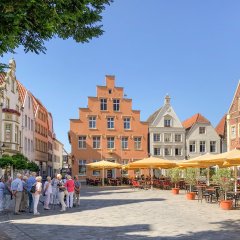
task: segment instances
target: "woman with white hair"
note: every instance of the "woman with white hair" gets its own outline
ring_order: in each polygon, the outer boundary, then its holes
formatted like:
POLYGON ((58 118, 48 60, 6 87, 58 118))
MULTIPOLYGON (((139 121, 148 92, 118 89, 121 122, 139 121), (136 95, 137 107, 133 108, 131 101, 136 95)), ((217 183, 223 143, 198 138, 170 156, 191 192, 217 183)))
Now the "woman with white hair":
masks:
POLYGON ((58 195, 60 204, 61 202, 62 209, 59 211, 66 211, 66 205, 64 201, 64 194, 65 196, 64 192, 66 189, 64 185, 64 183, 62 179, 62 175, 61 174, 57 174, 58 183, 57 185, 59 190, 58 195))
POLYGON ((65 185, 67 189, 68 193, 66 197, 67 206, 68 208, 72 208, 73 206, 73 202, 74 186, 74 182, 69 174, 68 176, 67 174, 67 180, 65 185))
POLYGON ((45 210, 49 210, 50 209, 49 207, 50 197, 52 193, 51 177, 49 176, 48 175, 47 180, 44 184, 44 189, 43 187, 44 191, 45 199, 44 204, 44 208, 45 210))
POLYGON ((4 207, 5 211, 10 211, 10 206, 12 197, 11 186, 12 179, 9 175, 8 178, 6 182, 5 181, 4 197, 4 207))
POLYGON ((40 196, 42 191, 42 185, 41 180, 42 182, 42 178, 43 177, 39 176, 37 177, 36 178, 35 193, 33 193, 34 210, 34 215, 38 215, 40 214, 37 209, 39 201, 40 196))

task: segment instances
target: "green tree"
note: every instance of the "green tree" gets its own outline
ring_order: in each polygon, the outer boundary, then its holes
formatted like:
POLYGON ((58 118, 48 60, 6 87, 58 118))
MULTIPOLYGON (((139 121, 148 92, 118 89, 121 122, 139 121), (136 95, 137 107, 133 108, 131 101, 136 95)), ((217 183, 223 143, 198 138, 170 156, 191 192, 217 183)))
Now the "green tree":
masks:
POLYGON ((175 188, 177 188, 177 182, 178 184, 181 179, 181 170, 177 168, 172 168, 174 169, 170 169, 168 172, 169 177, 171 178, 171 182, 175 184, 175 188))
POLYGON ((28 164, 28 160, 24 155, 20 154, 15 154, 17 155, 12 156, 13 162, 13 167, 18 170, 23 170, 27 169, 28 164))
POLYGON ((9 167, 13 165, 13 160, 11 156, 7 155, 3 155, 0 159, 0 168, 5 168, 9 167))
POLYGON ((41 52, 45 53, 46 49, 43 43, 55 37, 57 37, 64 39, 72 38, 77 42, 89 42, 92 38, 101 36, 104 32, 101 24, 102 17, 101 15, 106 6, 110 4, 113 0, 11 0, 0 0, 0 56, 8 52, 12 52, 18 47, 23 45, 25 52, 31 51, 38 54, 41 52))
POLYGON ((39 172, 39 168, 37 164, 34 162, 28 162, 27 169, 31 171, 32 172, 39 172))

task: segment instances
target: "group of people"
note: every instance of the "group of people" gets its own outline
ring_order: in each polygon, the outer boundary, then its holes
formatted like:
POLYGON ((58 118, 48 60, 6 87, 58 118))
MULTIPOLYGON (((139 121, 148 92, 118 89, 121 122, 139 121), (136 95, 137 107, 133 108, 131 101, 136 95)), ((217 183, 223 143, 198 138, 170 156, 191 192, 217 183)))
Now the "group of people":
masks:
POLYGON ((30 174, 28 173, 24 175, 18 173, 13 181, 11 177, 6 178, 8 179, 0 178, 0 213, 4 211, 11 211, 10 207, 12 198, 14 201, 14 214, 18 215, 27 211, 35 215, 39 215, 38 209, 38 205, 40 200, 40 196, 43 195, 44 197, 44 210, 50 210, 50 204, 55 205, 61 204, 61 211, 66 211, 66 208, 71 208, 74 206, 80 206, 80 194, 81 184, 79 180, 77 175, 72 179, 71 175, 66 175, 64 179, 63 179, 61 174, 55 174, 55 177, 52 179, 49 175, 43 185, 42 181, 42 177, 37 175, 34 171, 30 174))

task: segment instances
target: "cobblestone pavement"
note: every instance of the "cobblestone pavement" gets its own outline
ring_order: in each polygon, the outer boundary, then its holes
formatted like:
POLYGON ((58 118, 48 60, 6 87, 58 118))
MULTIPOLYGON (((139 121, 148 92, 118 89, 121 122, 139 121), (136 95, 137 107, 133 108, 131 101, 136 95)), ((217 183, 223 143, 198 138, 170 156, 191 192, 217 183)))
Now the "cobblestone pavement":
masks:
POLYGON ((52 240, 105 239, 162 239, 171 240, 178 239, 182 240, 191 239, 206 240, 210 239, 229 240, 240 240, 240 210, 225 211, 220 209, 218 204, 211 204, 203 202, 193 201, 186 200, 184 193, 177 195, 172 195, 170 191, 156 190, 134 190, 127 188, 110 188, 85 187, 81 193, 81 206, 78 208, 70 209, 63 213, 59 212, 59 207, 53 210, 45 211, 40 207, 41 215, 37 217, 27 214, 16 216, 12 214, 5 215, 1 215, 0 220, 0 240, 8 240, 12 239, 25 240, 52 240))

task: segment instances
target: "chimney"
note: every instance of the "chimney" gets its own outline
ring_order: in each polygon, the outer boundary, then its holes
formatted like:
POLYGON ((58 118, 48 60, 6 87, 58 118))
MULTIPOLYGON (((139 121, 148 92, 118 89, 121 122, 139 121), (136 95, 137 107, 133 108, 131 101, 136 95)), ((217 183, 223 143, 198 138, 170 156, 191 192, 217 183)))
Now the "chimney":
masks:
POLYGON ((170 100, 171 100, 170 96, 167 94, 165 97, 164 104, 167 105, 165 104, 170 104, 170 100))
POLYGON ((113 75, 106 75, 105 80, 106 78, 106 84, 107 88, 113 89, 115 86, 115 76, 113 75))

